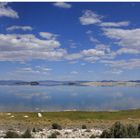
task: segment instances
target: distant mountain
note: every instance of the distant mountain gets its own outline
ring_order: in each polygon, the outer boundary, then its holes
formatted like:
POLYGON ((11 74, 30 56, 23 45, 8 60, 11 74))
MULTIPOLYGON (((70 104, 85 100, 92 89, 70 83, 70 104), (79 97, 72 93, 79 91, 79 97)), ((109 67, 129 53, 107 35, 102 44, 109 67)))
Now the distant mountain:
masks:
POLYGON ((135 82, 140 83, 140 80, 131 80, 129 81, 127 82, 135 82))
POLYGON ((103 80, 101 81, 99 82, 116 82, 118 81, 110 80, 103 80))
POLYGON ((21 83, 25 81, 17 80, 0 80, 0 85, 15 85, 17 83, 21 83))
MULTIPOLYGON (((34 84, 34 86, 38 85, 43 86, 51 86, 64 85, 75 86, 73 85, 80 86, 82 85, 82 83, 94 82, 92 81, 55 81, 51 80, 39 81, 28 81, 30 82, 19 80, 0 80, 0 85, 29 85, 33 86, 34 84)), ((93 81, 96 82, 104 82, 102 83, 107 82, 118 82, 120 81, 108 80, 103 80, 101 81, 93 81)), ((127 81, 123 81, 126 82, 133 82, 140 83, 140 80, 131 80, 127 81)))
POLYGON ((28 81, 15 80, 1 80, 0 83, 0 85, 38 85, 39 83, 35 81, 27 82, 28 81))

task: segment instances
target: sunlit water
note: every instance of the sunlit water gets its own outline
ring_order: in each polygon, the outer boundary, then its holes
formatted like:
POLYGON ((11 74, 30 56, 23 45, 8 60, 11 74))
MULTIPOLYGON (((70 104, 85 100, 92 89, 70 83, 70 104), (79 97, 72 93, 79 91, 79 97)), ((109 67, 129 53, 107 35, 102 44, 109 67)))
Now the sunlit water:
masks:
POLYGON ((28 86, 0 86, 0 111, 9 111, 7 112, 16 111, 50 111, 71 110, 81 110, 92 111, 99 110, 97 111, 104 110, 120 110, 136 108, 140 108, 140 87, 101 87, 79 86, 28 86))

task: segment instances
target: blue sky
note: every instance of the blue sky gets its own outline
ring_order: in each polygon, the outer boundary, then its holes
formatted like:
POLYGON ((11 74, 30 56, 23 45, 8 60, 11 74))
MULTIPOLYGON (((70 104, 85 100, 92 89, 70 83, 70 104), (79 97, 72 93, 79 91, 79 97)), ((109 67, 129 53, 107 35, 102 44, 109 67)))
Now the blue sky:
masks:
POLYGON ((132 3, 98 2, 83 3, 77 2, 71 3, 61 2, 57 3, 53 2, 44 2, 40 3, 30 2, 19 2, 15 3, 0 3, 0 79, 3 80, 13 79, 28 80, 102 80, 133 80, 140 79, 140 19, 138 15, 140 12, 140 3, 132 3))

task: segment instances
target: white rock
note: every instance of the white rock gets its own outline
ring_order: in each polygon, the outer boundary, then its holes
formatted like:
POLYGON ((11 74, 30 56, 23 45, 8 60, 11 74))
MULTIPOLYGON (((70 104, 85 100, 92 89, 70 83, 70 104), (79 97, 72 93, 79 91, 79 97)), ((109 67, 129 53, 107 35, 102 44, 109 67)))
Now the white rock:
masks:
POLYGON ((38 117, 42 117, 42 114, 40 113, 38 113, 38 117))
POLYGON ((11 115, 11 113, 7 113, 7 115, 11 115))
POLYGON ((25 115, 24 118, 28 118, 30 116, 25 115))

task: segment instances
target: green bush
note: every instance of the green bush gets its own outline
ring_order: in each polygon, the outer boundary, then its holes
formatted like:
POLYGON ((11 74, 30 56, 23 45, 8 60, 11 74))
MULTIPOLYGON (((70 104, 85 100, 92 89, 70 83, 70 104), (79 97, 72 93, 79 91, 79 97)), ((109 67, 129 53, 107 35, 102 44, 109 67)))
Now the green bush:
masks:
POLYGON ((91 130, 90 129, 86 129, 85 132, 91 132, 91 130))
POLYGON ((111 134, 110 131, 104 130, 100 136, 100 138, 111 138, 111 134))
POLYGON ((52 124, 52 129, 57 129, 61 130, 62 128, 59 124, 55 123, 52 124))
POLYGON ((57 131, 53 132, 57 135, 60 135, 61 133, 57 131))
POLYGON ((128 125, 127 128, 127 132, 128 138, 137 138, 138 137, 136 128, 134 126, 130 125, 128 125))
POLYGON ((138 124, 137 131, 137 135, 139 139, 140 137, 140 124, 138 124))
POLYGON ((32 132, 36 132, 36 128, 34 128, 33 127, 32 132))
POLYGON ((57 137, 56 133, 52 133, 49 137, 48 135, 48 138, 57 138, 57 137))
POLYGON ((82 125, 82 129, 87 129, 87 126, 86 125, 82 125))
POLYGON ((100 138, 136 138, 140 136, 139 133, 140 135, 140 126, 139 124, 137 129, 133 126, 131 125, 125 126, 119 122, 117 122, 108 130, 104 130, 100 136, 100 138))
POLYGON ((93 134, 89 137, 91 138, 95 138, 97 137, 93 134))
POLYGON ((7 131, 5 137, 3 138, 20 138, 20 136, 15 132, 11 131, 7 131))
POLYGON ((32 137, 31 133, 29 129, 27 129, 22 135, 21 137, 24 138, 32 138, 32 137))
POLYGON ((125 126, 119 122, 116 122, 111 128, 110 130, 111 138, 127 138, 128 137, 127 134, 127 130, 125 126))

